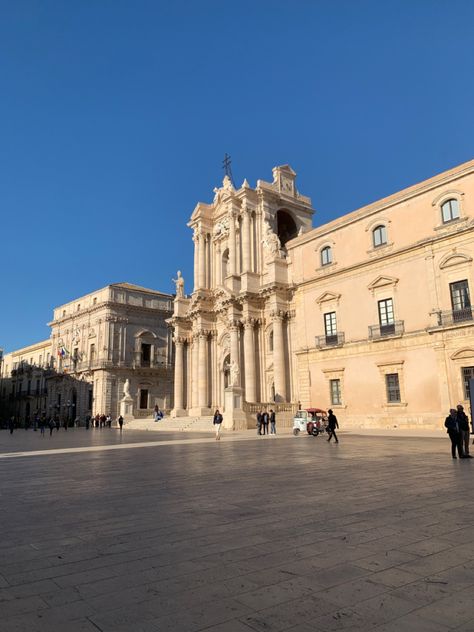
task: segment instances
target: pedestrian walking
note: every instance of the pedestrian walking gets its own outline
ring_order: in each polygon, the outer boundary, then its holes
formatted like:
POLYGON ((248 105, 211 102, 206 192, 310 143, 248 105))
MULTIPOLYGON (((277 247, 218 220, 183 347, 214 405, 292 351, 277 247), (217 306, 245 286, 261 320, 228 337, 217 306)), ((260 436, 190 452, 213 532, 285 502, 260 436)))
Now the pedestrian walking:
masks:
POLYGON ((262 425, 262 412, 260 411, 258 412, 257 413, 256 418, 257 434, 260 435, 261 435, 262 425))
POLYGON ((120 432, 122 432, 123 424, 124 421, 122 415, 120 415, 118 419, 119 429, 120 427, 120 432))
POLYGON ((456 459, 456 449, 460 458, 464 458, 462 446, 461 436, 457 419, 457 409, 450 409, 450 414, 446 418, 444 424, 446 428, 451 441, 451 450, 452 458, 456 459))
POLYGON ((333 413, 332 409, 329 409, 328 412, 329 413, 328 418, 328 431, 329 435, 327 441, 330 442, 331 438, 334 437, 336 443, 338 443, 338 439, 335 430, 337 428, 339 428, 338 422, 336 417, 333 413))
POLYGON ((44 436, 46 423, 46 419, 45 416, 41 416, 40 421, 39 423, 41 436, 45 437, 44 436))
POLYGON ((9 420, 9 425, 8 425, 10 433, 12 435, 15 428, 15 419, 13 415, 9 420))
POLYGON ((220 431, 221 425, 223 421, 223 418, 218 409, 216 409, 213 419, 213 423, 215 430, 215 436, 216 440, 220 440, 220 431))
POLYGON ((56 431, 59 432, 60 426, 60 421, 59 417, 56 417, 55 421, 56 431))
POLYGON ((466 458, 472 458, 469 452, 469 441, 470 437, 469 422, 467 415, 465 414, 463 406, 460 404, 457 405, 456 419, 459 428, 461 443, 463 449, 463 453, 466 458))
POLYGON ((89 430, 91 417, 90 415, 87 415, 85 419, 85 424, 86 430, 89 430))
POLYGON ((55 427, 55 423, 52 418, 51 420, 50 418, 49 424, 50 434, 50 438, 52 435, 53 431, 55 427))
POLYGON ((262 414, 262 428, 263 432, 262 433, 263 435, 267 434, 268 436, 269 417, 269 413, 265 410, 262 414))
POLYGON ((276 435, 276 415, 272 408, 271 410, 270 408, 270 434, 272 434, 276 435))

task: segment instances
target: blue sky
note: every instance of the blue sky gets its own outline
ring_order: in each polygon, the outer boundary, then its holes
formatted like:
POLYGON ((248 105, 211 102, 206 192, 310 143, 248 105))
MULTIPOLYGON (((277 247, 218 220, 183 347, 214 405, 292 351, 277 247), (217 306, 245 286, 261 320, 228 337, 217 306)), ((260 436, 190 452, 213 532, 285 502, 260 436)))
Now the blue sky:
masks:
POLYGON ((83 0, 79 2, 40 0, 0 0, 0 191, 1 271, 0 345, 8 351, 48 337, 52 308, 112 282, 127 281, 172 293, 172 279, 179 267, 191 292, 193 245, 186 223, 197 201, 212 201, 212 189, 221 183, 223 153, 231 153, 234 178, 239 185, 246 176, 253 187, 258 178, 270 180, 273 165, 288 163, 298 172, 298 189, 314 200, 315 226, 474 157, 474 37, 474 3, 469 0, 350 0, 257 0, 211 1, 83 0))

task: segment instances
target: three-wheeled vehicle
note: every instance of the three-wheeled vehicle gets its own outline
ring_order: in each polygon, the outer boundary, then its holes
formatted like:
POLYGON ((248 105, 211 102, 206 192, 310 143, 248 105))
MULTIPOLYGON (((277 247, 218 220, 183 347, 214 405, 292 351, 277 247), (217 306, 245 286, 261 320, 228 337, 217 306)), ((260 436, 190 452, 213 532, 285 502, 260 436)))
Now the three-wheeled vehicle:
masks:
POLYGON ((293 419, 293 433, 296 437, 301 432, 306 431, 309 435, 316 436, 326 431, 327 423, 327 412, 318 408, 309 408, 302 410, 298 410, 293 419))

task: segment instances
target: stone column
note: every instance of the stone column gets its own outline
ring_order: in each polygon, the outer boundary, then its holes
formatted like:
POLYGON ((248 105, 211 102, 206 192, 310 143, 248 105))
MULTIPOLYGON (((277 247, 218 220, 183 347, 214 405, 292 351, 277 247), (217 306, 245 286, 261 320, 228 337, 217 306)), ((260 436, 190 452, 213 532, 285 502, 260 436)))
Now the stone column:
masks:
POLYGON ((215 287, 222 285, 221 273, 222 273, 221 250, 221 242, 216 240, 215 245, 215 255, 214 259, 215 271, 215 275, 214 279, 215 287))
POLYGON ((235 213, 232 209, 229 214, 229 275, 236 275, 236 238, 235 217, 235 213))
POLYGON ((251 271, 251 259, 250 242, 251 244, 250 235, 250 213, 248 209, 244 207, 242 214, 243 215, 242 220, 241 232, 242 246, 242 271, 243 273, 251 271))
POLYGON ((191 407, 198 407, 198 358, 199 340, 197 332, 194 332, 193 336, 192 351, 192 364, 191 387, 191 407))
POLYGON ((175 339, 175 361, 174 384, 174 407, 175 411, 179 411, 183 409, 183 362, 184 340, 179 337, 175 339))
POLYGON ((208 407, 207 394, 207 334, 204 332, 199 332, 199 345, 198 368, 198 403, 199 407, 204 408, 208 407))
POLYGON ((199 236, 196 230, 193 236, 194 248, 194 291, 198 290, 199 276, 199 236))
POLYGON ((206 237, 202 232, 199 239, 199 288, 206 288, 206 237))
POLYGON ((285 353, 283 327, 283 313, 279 311, 271 313, 273 324, 273 347, 274 369, 274 375, 275 397, 276 401, 286 401, 285 359, 285 353))
POLYGON ((244 322, 244 357, 245 379, 245 398, 247 402, 256 402, 255 364, 254 326, 254 320, 250 318, 244 322))
POLYGON ((229 328, 230 330, 230 354, 231 364, 235 361, 239 369, 239 374, 238 385, 240 385, 240 374, 239 339, 239 325, 238 321, 232 321, 229 328))

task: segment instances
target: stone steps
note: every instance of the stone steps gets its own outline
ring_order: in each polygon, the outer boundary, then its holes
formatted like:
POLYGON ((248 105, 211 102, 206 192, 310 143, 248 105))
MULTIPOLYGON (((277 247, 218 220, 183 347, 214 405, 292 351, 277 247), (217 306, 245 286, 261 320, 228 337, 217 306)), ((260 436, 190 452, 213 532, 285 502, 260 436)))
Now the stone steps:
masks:
POLYGON ((162 420, 157 422, 152 419, 138 419, 127 423, 126 426, 131 429, 168 432, 206 432, 208 433, 213 431, 212 422, 212 416, 196 418, 187 416, 174 418, 166 417, 162 420))

